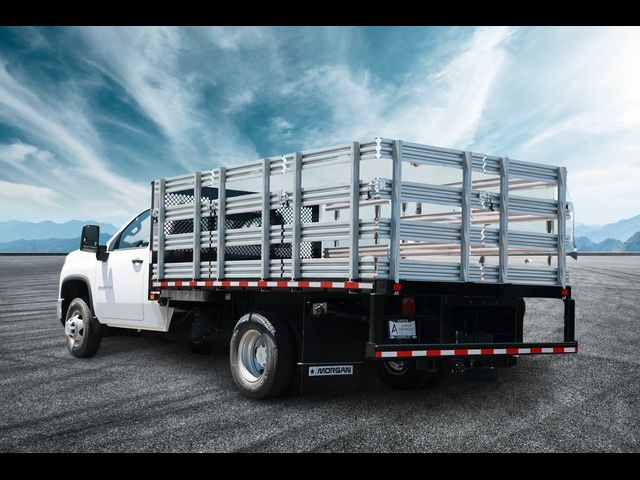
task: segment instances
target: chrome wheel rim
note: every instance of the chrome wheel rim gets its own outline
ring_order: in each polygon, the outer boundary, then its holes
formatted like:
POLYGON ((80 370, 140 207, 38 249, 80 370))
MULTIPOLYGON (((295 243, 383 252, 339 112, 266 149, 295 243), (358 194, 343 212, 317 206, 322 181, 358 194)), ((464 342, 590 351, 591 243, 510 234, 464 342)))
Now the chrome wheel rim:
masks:
POLYGON ((383 362, 385 367, 390 374, 396 375, 400 375, 404 374, 408 370, 409 366, 407 362, 403 360, 392 360, 383 362))
POLYGON ((264 373, 267 362, 267 351, 265 339, 259 331, 251 329, 245 332, 240 339, 238 347, 238 356, 240 371, 243 378, 247 381, 253 383, 258 381, 264 373))
POLYGON ((84 332, 85 334, 84 322, 82 318, 81 312, 75 310, 65 323, 65 331, 68 347, 71 349, 80 347, 84 340, 84 332))

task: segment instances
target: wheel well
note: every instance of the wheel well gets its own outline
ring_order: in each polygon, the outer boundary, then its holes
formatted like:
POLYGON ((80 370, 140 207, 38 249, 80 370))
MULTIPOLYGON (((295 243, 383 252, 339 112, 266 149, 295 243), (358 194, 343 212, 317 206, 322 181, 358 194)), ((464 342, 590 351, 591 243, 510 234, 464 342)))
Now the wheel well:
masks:
POLYGON ((302 326, 301 321, 297 324, 295 320, 296 316, 292 311, 285 310, 277 311, 272 309, 267 306, 259 305, 251 305, 247 308, 235 311, 234 320, 230 325, 232 329, 240 318, 245 315, 250 313, 254 313, 262 315, 268 319, 276 316, 285 322, 291 333, 294 341, 296 362, 300 361, 302 349, 302 337, 301 332, 302 326))
POLYGON ((76 298, 83 298, 88 304, 93 312, 93 307, 90 291, 85 280, 81 279, 71 279, 65 281, 62 286, 61 293, 61 297, 64 299, 62 303, 62 316, 61 321, 64 326, 64 318, 67 310, 71 302, 76 298))
POLYGON ((247 311, 246 313, 258 313, 263 315, 268 319, 272 316, 277 316, 287 324, 294 341, 296 362, 301 361, 302 345, 301 324, 297 324, 295 320, 294 321, 295 316, 292 312, 284 311, 277 311, 268 309, 259 308, 247 311))

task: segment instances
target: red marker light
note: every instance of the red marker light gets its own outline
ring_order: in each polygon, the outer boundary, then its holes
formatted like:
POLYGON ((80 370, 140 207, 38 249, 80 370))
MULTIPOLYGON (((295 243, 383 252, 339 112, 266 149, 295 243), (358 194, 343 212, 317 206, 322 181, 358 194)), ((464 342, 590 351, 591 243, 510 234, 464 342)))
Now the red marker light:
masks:
POLYGON ((562 297, 563 296, 568 296, 569 294, 569 289, 565 288, 564 288, 560 291, 562 297))
POLYGON ((393 291, 396 292, 398 292, 402 290, 402 286, 401 283, 394 283, 393 287, 393 291))
POLYGON ((407 296, 402 298, 401 303, 401 315, 415 315, 416 311, 415 298, 411 296, 407 296))

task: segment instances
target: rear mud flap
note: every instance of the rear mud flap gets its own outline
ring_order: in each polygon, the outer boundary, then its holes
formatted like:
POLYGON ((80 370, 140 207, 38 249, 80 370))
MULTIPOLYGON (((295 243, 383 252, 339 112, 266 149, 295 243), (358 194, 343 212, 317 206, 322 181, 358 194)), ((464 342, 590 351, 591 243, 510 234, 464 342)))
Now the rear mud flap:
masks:
POLYGON ((298 368, 300 376, 300 389, 301 393, 320 391, 350 391, 358 389, 360 383, 361 363, 338 363, 322 364, 318 363, 310 364, 299 364, 298 368))

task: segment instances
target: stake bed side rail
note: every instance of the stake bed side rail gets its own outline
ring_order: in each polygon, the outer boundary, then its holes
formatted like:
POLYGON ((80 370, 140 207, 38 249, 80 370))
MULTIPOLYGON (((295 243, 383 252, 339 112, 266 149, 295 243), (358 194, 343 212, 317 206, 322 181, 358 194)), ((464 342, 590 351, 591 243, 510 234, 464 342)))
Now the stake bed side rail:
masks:
POLYGON ((566 267, 567 221, 572 207, 566 200, 566 168, 471 152, 377 137, 357 142, 269 157, 242 165, 225 166, 152 182, 152 209, 154 220, 151 236, 152 262, 150 288, 161 282, 213 281, 217 282, 314 281, 369 282, 383 279, 397 282, 414 281, 567 286, 570 281, 566 267), (461 180, 437 182, 430 169, 425 181, 416 181, 416 175, 429 167, 461 173, 461 180), (548 266, 517 264, 509 255, 547 256, 548 266), (544 222, 547 232, 533 232, 516 226, 544 222), (552 188, 553 199, 520 193, 552 188), (314 179, 314 169, 329 167, 334 173, 314 179), (368 171, 379 172, 385 164, 387 175, 370 177, 368 171), (255 181, 257 187, 247 190, 248 181, 255 181))

